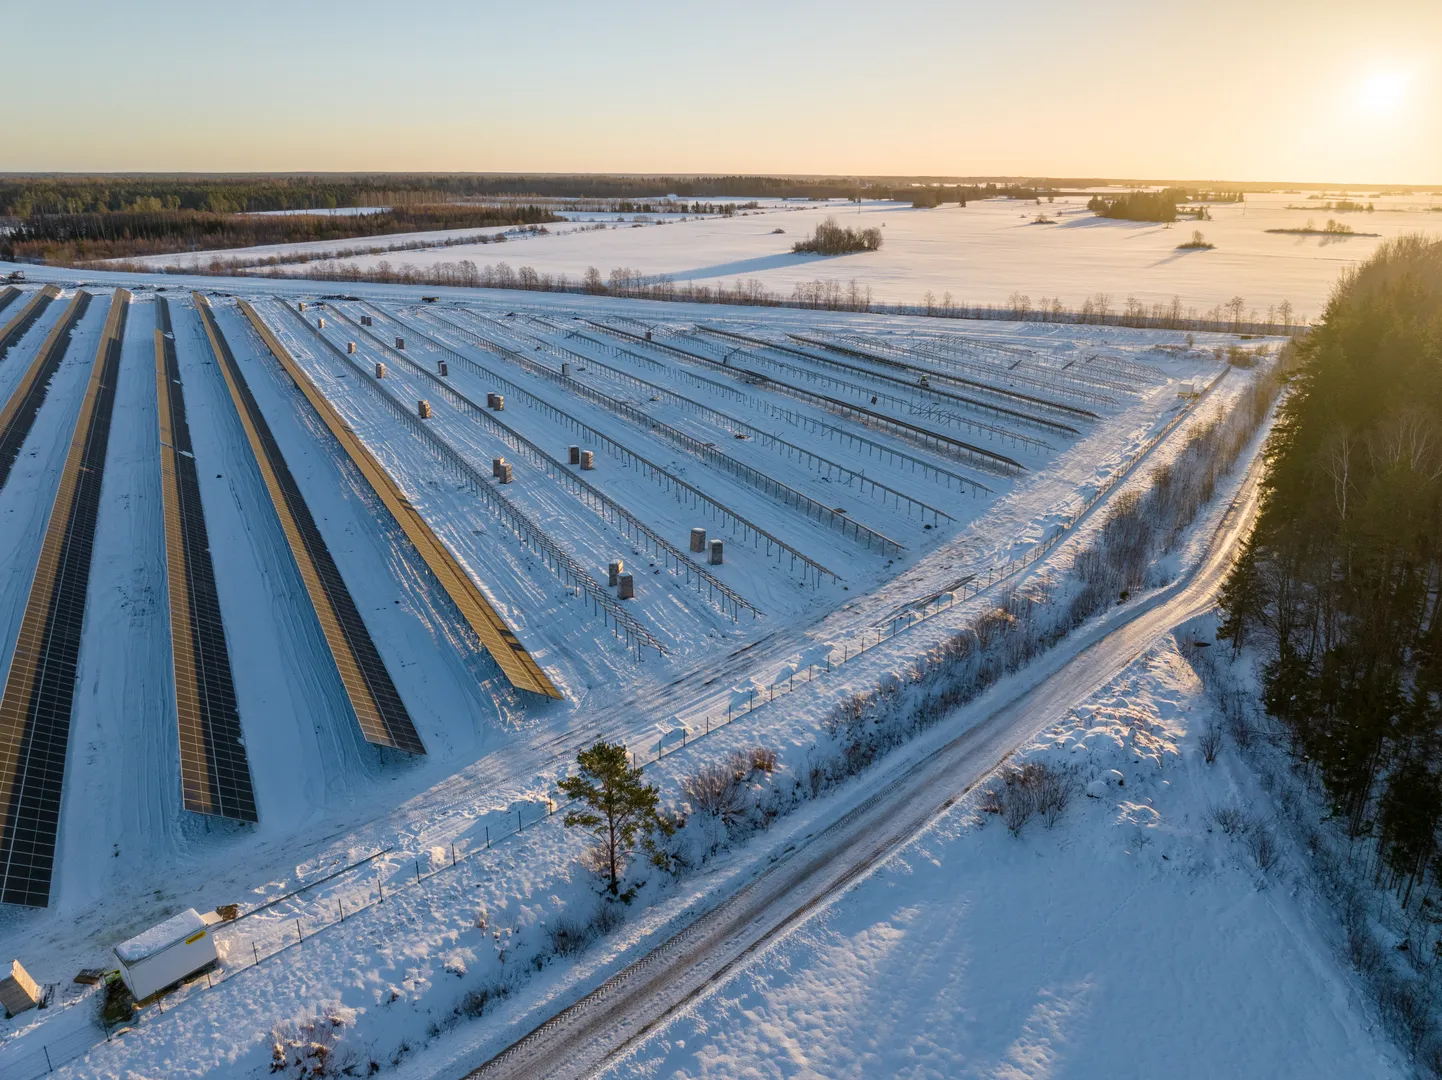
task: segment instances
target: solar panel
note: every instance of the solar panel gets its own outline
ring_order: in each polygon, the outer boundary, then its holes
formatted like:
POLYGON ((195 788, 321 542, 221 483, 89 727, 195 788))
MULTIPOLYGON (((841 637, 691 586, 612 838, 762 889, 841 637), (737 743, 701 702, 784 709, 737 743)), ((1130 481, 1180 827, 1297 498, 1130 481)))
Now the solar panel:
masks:
MULTIPOLYGON (((494 607, 394 482, 247 302, 241 300, 239 306, 276 357, 396 521, 513 687, 557 699, 563 696, 494 607)), ((337 348, 323 336, 320 340, 333 349, 337 348)))
POLYGON ((121 352, 121 343, 130 293, 116 289, 57 492, 0 705, 0 902, 33 906, 47 906, 52 875, 71 714, 97 516, 121 352))
POLYGON ((218 596, 167 300, 156 298, 156 371, 167 568, 183 802, 186 810, 253 822, 258 819, 218 596))
POLYGON ((0 360, 4 359, 11 346, 18 341, 55 298, 61 294, 57 286, 47 285, 33 296, 29 303, 0 330, 0 360))
POLYGON ((2 312, 21 296, 20 291, 12 286, 7 286, 2 290, 0 290, 0 312, 2 312))
POLYGON ((340 675, 365 740, 420 755, 426 751, 302 495, 204 296, 195 295, 196 303, 235 406, 340 675))
POLYGON ((4 486, 48 391, 49 385, 65 354, 71 339, 71 330, 88 308, 92 294, 79 290, 59 322, 51 329, 34 360, 0 411, 0 489, 4 486))

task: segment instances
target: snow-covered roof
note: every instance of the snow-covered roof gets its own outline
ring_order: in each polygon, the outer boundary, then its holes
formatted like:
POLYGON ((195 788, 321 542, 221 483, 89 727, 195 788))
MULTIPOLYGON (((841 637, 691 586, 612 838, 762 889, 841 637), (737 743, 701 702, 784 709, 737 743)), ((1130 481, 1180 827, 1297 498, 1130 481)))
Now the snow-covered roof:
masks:
POLYGON ((187 910, 114 947, 114 953, 122 963, 133 965, 206 928, 205 920, 194 908, 187 910))

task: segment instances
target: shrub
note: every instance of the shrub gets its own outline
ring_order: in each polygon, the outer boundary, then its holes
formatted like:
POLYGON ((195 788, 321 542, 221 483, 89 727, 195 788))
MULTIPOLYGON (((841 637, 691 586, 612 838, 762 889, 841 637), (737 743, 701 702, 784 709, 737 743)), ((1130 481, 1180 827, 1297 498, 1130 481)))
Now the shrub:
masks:
POLYGON ((553 923, 548 931, 552 954, 560 956, 569 956, 581 952, 590 942, 591 938, 587 927, 567 919, 562 918, 553 923))
POLYGON ((1234 835, 1245 830, 1247 825, 1246 815, 1241 808, 1231 804, 1211 806, 1208 816, 1215 826, 1227 835, 1234 835))
POLYGON ((1207 765, 1214 763, 1222 744, 1222 735, 1220 729, 1214 725, 1210 725, 1199 735, 1198 744, 1207 765))
POLYGON ((744 816, 748 808, 747 794, 743 782, 744 776, 738 776, 735 757, 727 763, 703 765, 696 773, 682 779, 681 786, 694 811, 717 817, 729 828, 744 816))
POLYGON ((983 793, 979 808, 984 812, 1000 815, 1010 832, 1016 836, 1033 816, 1040 815, 1047 828, 1053 828, 1069 803, 1075 787, 1075 776, 1069 771, 1041 761, 1029 761, 1004 773, 1000 780, 987 788, 983 793))
POLYGON ((763 772, 769 775, 775 772, 778 756, 776 750, 772 748, 758 746, 753 748, 749 752, 750 767, 753 773, 763 772))

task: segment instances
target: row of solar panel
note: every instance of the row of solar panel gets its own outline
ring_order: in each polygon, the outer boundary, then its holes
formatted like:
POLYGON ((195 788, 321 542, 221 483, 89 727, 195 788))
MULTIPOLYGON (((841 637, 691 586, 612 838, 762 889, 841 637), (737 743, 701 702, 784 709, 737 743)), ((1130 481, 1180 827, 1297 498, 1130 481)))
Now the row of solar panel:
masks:
MULTIPOLYGON (((0 902, 36 906, 47 904, 53 867, 71 715, 95 531, 129 297, 123 289, 115 292, 62 472, 0 704, 0 902)), ((35 394, 38 372, 53 371, 64 342, 88 300, 82 292, 72 303, 73 318, 62 319, 51 336, 12 399, 35 394)), ((11 424, 32 422, 35 406, 8 411, 11 424)))
MULTIPOLYGON (((54 504, 0 708, 0 902, 46 905, 53 867, 73 693, 93 542, 129 294, 116 290, 54 504)), ((188 810, 255 822, 257 814, 209 545, 168 304, 160 297, 156 306, 155 355, 165 533, 183 804, 188 810)), ((425 748, 286 461, 205 297, 195 294, 196 308, 365 740, 419 755, 425 748)), ((472 610, 478 590, 250 306, 242 302, 241 310, 392 513, 493 654, 489 622, 472 610), (455 576, 472 586, 460 591, 455 576)), ((0 487, 23 445, 90 296, 78 290, 0 413, 0 487)), ((59 293, 50 286, 0 330, 0 345, 18 340, 59 293)), ((521 688, 560 696, 531 660, 537 678, 521 688)))

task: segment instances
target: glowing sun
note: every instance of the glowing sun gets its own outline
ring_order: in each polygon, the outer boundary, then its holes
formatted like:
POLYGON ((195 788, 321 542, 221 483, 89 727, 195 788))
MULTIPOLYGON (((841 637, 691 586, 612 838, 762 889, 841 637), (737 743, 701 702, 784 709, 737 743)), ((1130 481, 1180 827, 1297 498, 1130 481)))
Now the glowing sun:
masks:
POLYGON ((1386 115, 1395 113, 1404 100, 1406 91, 1406 80, 1402 75, 1394 73, 1376 73, 1367 78, 1359 87, 1358 104, 1363 111, 1373 115, 1386 115))

